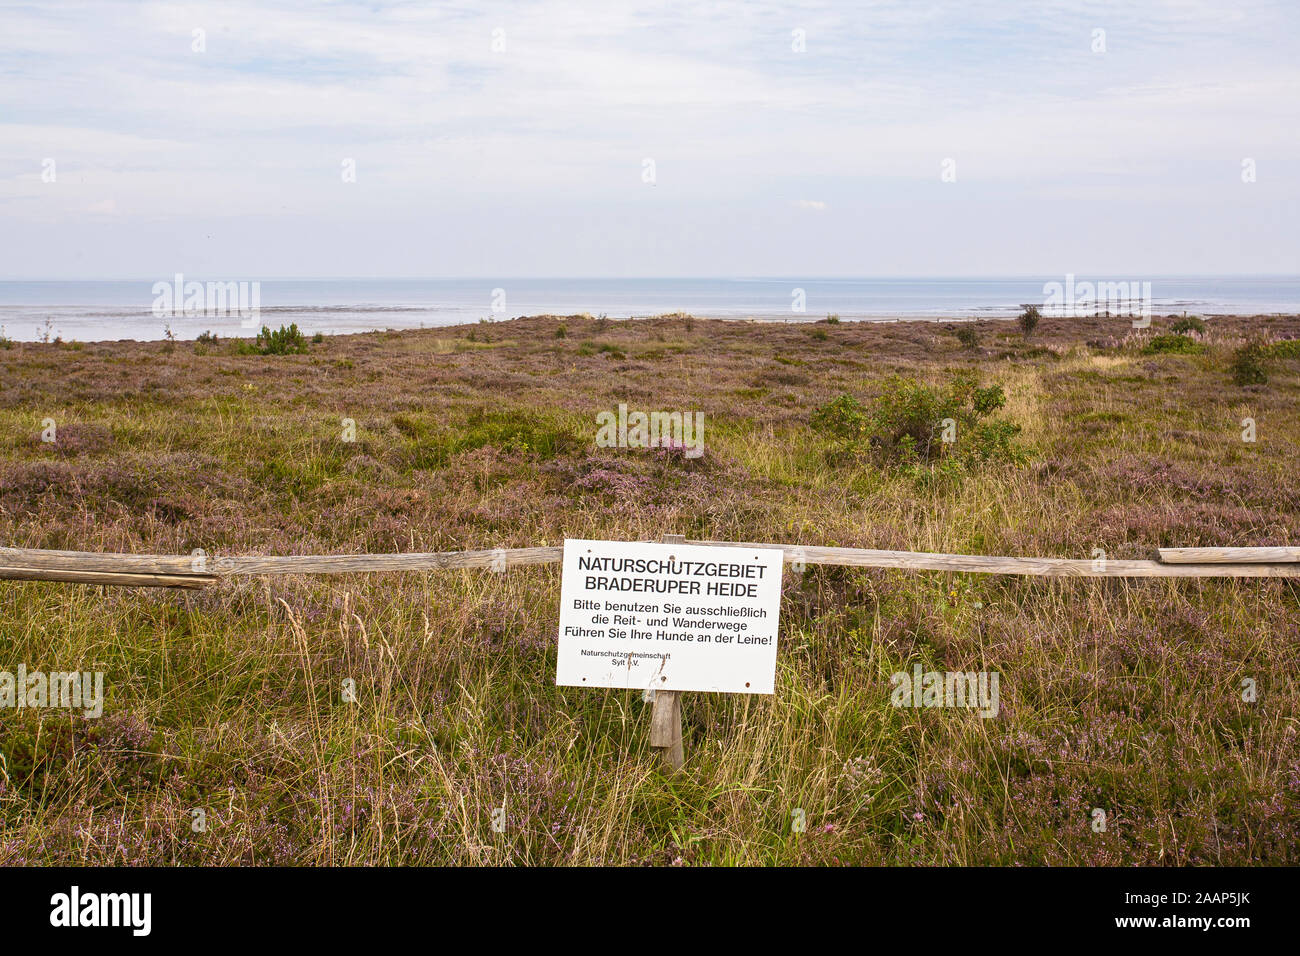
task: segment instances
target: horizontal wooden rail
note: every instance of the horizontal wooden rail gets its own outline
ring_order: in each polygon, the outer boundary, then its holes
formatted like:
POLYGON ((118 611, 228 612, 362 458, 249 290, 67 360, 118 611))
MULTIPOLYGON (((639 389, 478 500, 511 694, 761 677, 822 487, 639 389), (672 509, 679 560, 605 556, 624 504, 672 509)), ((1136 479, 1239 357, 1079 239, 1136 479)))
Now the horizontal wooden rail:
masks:
POLYGON ((197 589, 214 582, 217 577, 210 575, 186 575, 143 573, 121 573, 87 570, 0 566, 0 580, 31 580, 110 585, 197 589))
POLYGON ((454 568, 481 568, 492 569, 560 562, 564 548, 549 547, 425 553, 207 557, 164 555, 143 555, 5 548, 0 548, 0 564, 9 568, 81 573, 96 572, 184 576, 209 579, 232 575, 351 573, 435 570, 454 568))
POLYGON ((330 555, 271 557, 241 557, 219 558, 214 562, 217 574, 249 575, 290 573, 343 573, 413 571, 464 568, 503 569, 510 567, 557 563, 563 559, 563 546, 427 553, 330 555))
MULTIPOLYGON (((513 567, 559 563, 563 557, 562 546, 425 553, 199 557, 168 555, 143 555, 0 548, 0 579, 57 581, 134 586, 198 588, 233 575, 320 574, 425 571, 457 568, 502 570, 513 567)), ((1167 561, 1005 557, 702 540, 690 540, 685 543, 740 548, 781 549, 785 563, 1055 577, 1300 577, 1300 559, 1285 559, 1286 554, 1300 551, 1293 548, 1242 549, 1162 549, 1161 556, 1171 552, 1175 556, 1167 561), (1216 555, 1238 556, 1234 563, 1216 555)))
POLYGON ((1159 557, 1162 562, 1174 564, 1264 563, 1277 563, 1300 562, 1300 547, 1231 547, 1219 548, 1198 547, 1194 548, 1159 548, 1159 557))
POLYGON ((788 545, 764 543, 695 540, 687 543, 726 547, 783 549, 786 563, 800 562, 810 565, 827 565, 1059 577, 1300 577, 1300 564, 1165 564, 1159 561, 1044 558, 1025 558, 788 545))
POLYGON ((83 552, 0 547, 0 565, 38 569, 77 571, 95 571, 121 573, 177 574, 183 575, 212 574, 191 556, 83 552))

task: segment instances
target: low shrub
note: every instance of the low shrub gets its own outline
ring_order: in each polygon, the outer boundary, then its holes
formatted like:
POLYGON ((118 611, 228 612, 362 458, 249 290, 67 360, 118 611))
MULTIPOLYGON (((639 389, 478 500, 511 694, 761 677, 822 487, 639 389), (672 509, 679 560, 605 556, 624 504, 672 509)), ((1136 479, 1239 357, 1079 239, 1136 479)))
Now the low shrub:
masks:
POLYGON ((855 396, 845 393, 815 410, 811 417, 811 424, 813 428, 842 442, 855 442, 867 438, 872 426, 872 418, 865 406, 855 396))
POLYGON ((306 353, 308 349, 306 338, 295 323, 287 327, 283 326, 274 331, 263 325, 254 343, 240 342, 239 354, 281 355, 306 353))
POLYGON ((1017 320, 1019 326, 1026 341, 1037 327, 1041 319, 1040 311, 1037 306, 1030 305, 1025 307, 1025 311, 1021 313, 1017 320))
POLYGON ((1143 354, 1196 354, 1204 351, 1206 346, 1186 335, 1180 334, 1162 334, 1151 339, 1142 349, 1143 354))
POLYGON ((968 468, 993 460, 1022 461, 1026 454, 1013 442, 1021 426, 988 417, 1006 405, 1006 395, 999 384, 981 387, 974 378, 958 374, 944 389, 897 376, 888 382, 882 395, 869 410, 853 396, 845 393, 817 409, 811 417, 811 427, 833 439, 832 459, 856 458, 868 454, 884 464, 900 466, 917 476, 938 467, 942 474, 957 474, 968 468))
POLYGON ((1265 384, 1268 380, 1267 365, 1268 352, 1266 347, 1256 342, 1250 342, 1237 349, 1233 354, 1230 370, 1235 384, 1241 386, 1265 384))

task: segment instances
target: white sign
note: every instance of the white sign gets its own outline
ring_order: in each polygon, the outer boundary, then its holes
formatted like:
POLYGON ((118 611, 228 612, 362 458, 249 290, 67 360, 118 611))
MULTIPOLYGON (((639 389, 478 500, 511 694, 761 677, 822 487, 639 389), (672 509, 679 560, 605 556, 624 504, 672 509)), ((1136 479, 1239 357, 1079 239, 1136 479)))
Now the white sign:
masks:
POLYGON ((676 544, 565 540, 556 685, 773 694, 783 555, 779 549, 741 548, 676 544))

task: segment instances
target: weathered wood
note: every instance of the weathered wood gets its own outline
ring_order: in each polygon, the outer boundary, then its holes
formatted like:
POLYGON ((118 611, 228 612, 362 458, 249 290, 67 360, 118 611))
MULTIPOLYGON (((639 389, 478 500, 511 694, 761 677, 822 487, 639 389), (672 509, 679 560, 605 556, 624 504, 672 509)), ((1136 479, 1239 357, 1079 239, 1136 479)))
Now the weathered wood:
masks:
POLYGON ((457 552, 335 555, 207 557, 198 559, 188 555, 142 555, 10 548, 0 548, 0 579, 65 581, 133 586, 201 587, 221 577, 234 575, 313 574, 420 571, 458 568, 503 570, 514 567, 561 562, 563 547, 516 548, 457 552))
POLYGON ((198 589, 217 581, 216 575, 190 575, 93 571, 68 569, 0 566, 0 580, 22 580, 64 582, 107 585, 198 589))
POLYGON ((1265 563, 1300 562, 1300 547, 1193 547, 1189 548, 1158 548, 1160 562, 1175 564, 1265 563))
POLYGON ((0 548, 0 564, 11 567, 134 573, 243 575, 299 573, 303 574, 431 570, 451 568, 502 568, 560 562, 563 552, 563 547, 534 548, 428 553, 312 555, 292 556, 250 556, 220 557, 207 555, 200 565, 189 555, 149 555, 0 548))
POLYGON ((208 562, 218 574, 246 575, 269 574, 318 574, 432 570, 462 568, 485 568, 489 569, 559 563, 563 556, 563 546, 514 549, 500 549, 453 552, 381 554, 222 557, 208 562))
POLYGON ((1256 564, 1166 564, 1158 561, 1066 559, 1062 558, 1025 558, 788 545, 780 544, 700 540, 687 542, 693 544, 742 548, 774 548, 783 550, 785 562, 801 561, 805 564, 948 571, 1054 577, 1300 577, 1300 563, 1256 564))
POLYGON ((197 564, 192 556, 85 552, 0 547, 0 565, 17 568, 37 568, 66 570, 168 574, 181 574, 185 575, 211 573, 212 559, 207 558, 206 567, 197 564))
POLYGON ((684 750, 682 741, 681 704, 679 691, 655 691, 651 714, 650 737, 650 745, 658 750, 664 762, 673 770, 679 770, 684 764, 684 750))
MULTIPOLYGON (((190 555, 148 555, 0 548, 0 565, 3 579, 55 580, 143 586, 202 587, 216 577, 232 575, 322 574, 419 571, 462 568, 503 570, 507 568, 556 563, 562 560, 562 546, 423 553, 207 557, 200 564, 190 555), (36 575, 36 571, 67 572, 66 576, 36 575)), ((985 556, 704 540, 688 542, 680 536, 664 536, 685 543, 727 547, 781 549, 787 562, 799 561, 808 564, 1059 577, 1300 577, 1300 548, 1160 548, 1160 561, 1114 560, 985 556)))
MULTIPOLYGON (((680 770, 684 764, 684 748, 682 738, 681 701, 679 691, 655 690, 652 708, 650 732, 650 745, 657 750, 665 764, 673 771, 680 770)), ((684 535, 666 534, 661 538, 664 544, 685 544, 686 540, 684 535)))

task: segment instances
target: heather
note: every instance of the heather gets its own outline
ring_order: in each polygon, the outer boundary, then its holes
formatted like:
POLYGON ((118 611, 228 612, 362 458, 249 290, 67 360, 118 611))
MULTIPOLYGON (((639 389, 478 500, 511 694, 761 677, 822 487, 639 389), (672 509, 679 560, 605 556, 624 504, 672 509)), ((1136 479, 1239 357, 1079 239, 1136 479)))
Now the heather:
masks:
MULTIPOLYGON (((105 716, 0 709, 0 862, 170 864, 1300 864, 1300 584, 1283 580, 1049 580, 924 572, 786 567, 775 696, 685 695, 686 772, 666 775, 646 745, 647 706, 639 693, 554 687, 558 569, 236 579, 196 593, 0 581, 0 668, 104 670, 105 716), (1000 672, 999 715, 890 707, 889 676, 919 664, 927 669, 1000 672), (1092 809, 1107 812, 1105 832, 1092 830, 1092 809), (1256 681, 1257 700, 1242 700, 1242 680, 1256 681), (792 832, 794 809, 805 811, 807 831, 792 832)), ((1211 318, 1201 327, 1158 316, 1146 330, 1116 318, 928 323, 753 324, 669 316, 632 323, 572 316, 308 340, 299 334, 152 343, 10 343, 0 351, 0 542, 16 546, 221 555, 448 550, 557 544, 567 537, 721 539, 1013 555, 1147 557, 1156 546, 1300 544, 1300 317, 1211 318), (705 414, 705 453, 595 446, 597 413, 630 407, 705 414), (957 440, 945 447, 934 424, 953 419, 957 440), (41 441, 46 418, 56 422, 57 441, 41 441)))

